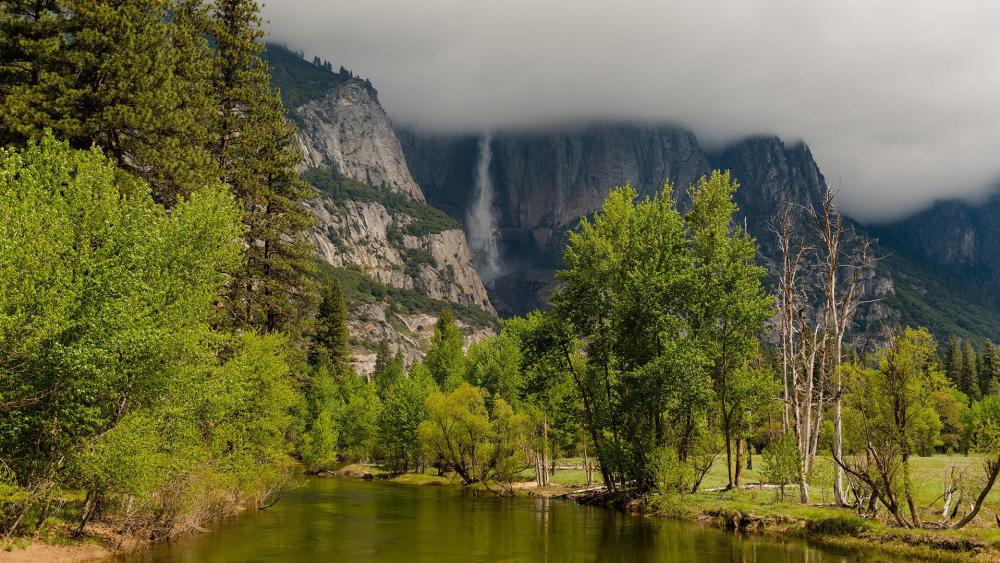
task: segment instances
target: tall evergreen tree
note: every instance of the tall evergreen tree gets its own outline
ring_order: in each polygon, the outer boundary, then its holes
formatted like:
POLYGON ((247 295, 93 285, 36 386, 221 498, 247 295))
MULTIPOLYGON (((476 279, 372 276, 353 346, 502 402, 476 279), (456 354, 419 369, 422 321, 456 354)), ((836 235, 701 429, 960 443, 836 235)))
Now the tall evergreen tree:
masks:
POLYGON ((350 335, 347 323, 347 310, 339 280, 335 279, 324 287, 316 321, 315 333, 313 337, 313 352, 314 364, 325 369, 340 382, 350 374, 352 360, 349 341, 350 335))
POLYGON ((996 394, 997 390, 997 385, 1000 385, 1000 349, 994 344, 990 340, 986 340, 980 353, 979 370, 979 381, 981 396, 996 394))
POLYGON ((198 11, 193 0, 16 0, 3 3, 0 20, 0 141, 13 144, 40 137, 47 128, 76 147, 99 146, 122 167, 150 182, 155 199, 171 204, 179 197, 211 183, 216 175, 208 147, 208 124, 213 111, 208 94, 209 50, 205 36, 194 27, 191 16, 198 11))
POLYGON ((313 193, 299 178, 296 169, 302 157, 294 147, 294 129, 288 121, 278 93, 270 88, 268 67, 261 57, 264 33, 258 3, 252 0, 220 0, 213 9, 211 31, 217 48, 213 73, 213 93, 220 110, 214 123, 216 144, 214 151, 222 176, 242 205, 246 236, 246 263, 231 285, 229 308, 234 326, 301 334, 314 290, 311 281, 314 251, 305 234, 313 222, 304 203, 313 193))
POLYGON ((946 376, 957 386, 961 387, 962 368, 964 359, 960 340, 953 335, 949 337, 945 353, 944 364, 946 376))
POLYGON ((962 365, 960 385, 960 389, 972 399, 975 400, 979 399, 981 395, 980 385, 978 379, 977 355, 971 343, 967 342, 963 345, 962 354, 962 365))
POLYGON ((399 353, 393 354, 390 349, 387 341, 383 340, 378 344, 375 366, 371 378, 376 383, 380 398, 384 399, 389 388, 401 379, 405 377, 405 365, 403 356, 399 353))

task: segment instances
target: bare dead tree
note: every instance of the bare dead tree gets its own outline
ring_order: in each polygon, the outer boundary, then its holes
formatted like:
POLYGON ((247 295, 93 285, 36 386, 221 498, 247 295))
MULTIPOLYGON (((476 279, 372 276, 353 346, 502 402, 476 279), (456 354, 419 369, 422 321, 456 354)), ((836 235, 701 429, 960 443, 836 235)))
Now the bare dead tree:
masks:
MULTIPOLYGON (((824 356, 821 368, 832 384, 832 412, 834 429, 833 446, 835 457, 843 458, 842 415, 841 397, 844 389, 840 369, 842 363, 844 341, 859 307, 867 301, 862 298, 866 279, 872 271, 874 266, 873 243, 866 237, 858 235, 852 227, 845 227, 843 218, 835 203, 835 193, 827 191, 818 208, 810 206, 809 211, 818 240, 817 261, 820 265, 823 295, 822 329, 830 345, 830 350, 824 349, 824 356), (845 247, 849 241, 853 243, 849 249, 845 247)), ((843 472, 839 464, 835 467, 834 486, 835 502, 842 507, 846 503, 843 487, 843 472)))

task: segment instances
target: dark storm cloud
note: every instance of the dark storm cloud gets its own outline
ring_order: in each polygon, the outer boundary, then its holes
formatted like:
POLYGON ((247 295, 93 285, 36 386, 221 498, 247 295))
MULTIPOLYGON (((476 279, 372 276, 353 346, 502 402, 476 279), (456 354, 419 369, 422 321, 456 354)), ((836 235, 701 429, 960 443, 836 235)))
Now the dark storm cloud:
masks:
POLYGON ((659 0, 271 0, 265 8, 273 38, 350 68, 373 80, 388 111, 397 122, 438 130, 469 131, 598 119, 666 120, 689 126, 707 143, 716 145, 748 134, 767 132, 808 142, 831 184, 840 185, 844 207, 861 219, 878 219, 906 213, 941 197, 977 197, 1000 181, 1000 1, 747 0, 674 2, 659 0))

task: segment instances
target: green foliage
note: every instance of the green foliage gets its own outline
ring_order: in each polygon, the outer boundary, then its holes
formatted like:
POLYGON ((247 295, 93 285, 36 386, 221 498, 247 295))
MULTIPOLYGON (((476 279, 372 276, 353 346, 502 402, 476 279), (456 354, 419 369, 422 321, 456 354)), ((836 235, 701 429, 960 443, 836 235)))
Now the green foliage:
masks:
POLYGON ((974 400, 980 398, 980 385, 978 371, 978 357, 971 343, 966 342, 962 349, 962 365, 960 374, 959 387, 960 390, 974 400))
POLYGON ((244 244, 246 259, 243 267, 235 273, 227 304, 234 327, 285 332, 298 338, 306 328, 306 316, 314 303, 313 277, 315 249, 306 234, 314 219, 303 203, 313 195, 312 191, 299 177, 297 171, 301 156, 296 148, 294 127, 285 120, 285 110, 277 93, 270 89, 268 65, 259 57, 263 47, 262 21, 256 0, 223 0, 214 5, 208 27, 214 42, 211 90, 218 109, 212 121, 213 151, 223 178, 242 205, 242 219, 246 229, 244 244))
POLYGON ((235 508, 234 504, 263 495, 284 479, 291 442, 287 440, 301 403, 291 382, 292 353, 282 335, 231 335, 214 330, 219 294, 239 256, 239 212, 224 187, 207 187, 177 201, 170 212, 154 202, 147 185, 117 168, 97 150, 77 151, 48 137, 19 151, 6 149, 0 155, 0 263, 0 321, 0 402, 5 413, 0 451, 6 471, 4 483, 25 492, 8 505, 0 522, 5 528, 60 489, 79 488, 87 492, 80 523, 103 511, 119 509, 129 530, 148 527, 151 535, 184 531, 174 525, 183 518, 193 527, 203 518, 235 508))
POLYGON ((407 195, 384 188, 381 189, 354 181, 339 174, 331 168, 311 169, 303 174, 303 178, 317 189, 320 193, 338 203, 351 201, 380 203, 395 217, 404 216, 410 218, 404 228, 405 234, 418 237, 450 230, 462 228, 459 222, 437 209, 424 202, 413 199, 407 195))
POLYGON ((354 461, 366 461, 376 452, 377 424, 382 407, 375 385, 367 384, 361 377, 349 376, 340 383, 341 405, 337 419, 339 431, 338 453, 346 459, 354 461))
POLYGON ((512 495, 514 491, 514 484, 528 465, 525 452, 528 441, 529 427, 528 417, 522 413, 517 413, 504 399, 496 399, 492 408, 489 432, 485 439, 485 443, 479 447, 485 458, 479 468, 478 479, 489 488, 494 483, 500 487, 499 494, 512 495))
POLYGON ((349 77, 329 71, 305 60, 298 54, 281 45, 269 43, 262 57, 270 66, 271 85, 281 93, 282 101, 287 108, 294 109, 308 102, 321 98, 332 89, 346 81, 349 77))
POLYGON ((426 401, 428 396, 434 388, 429 378, 421 378, 418 373, 408 377, 404 376, 392 382, 384 392, 383 405, 377 421, 377 448, 392 473, 402 473, 419 465, 421 452, 418 431, 421 422, 429 416, 426 401))
POLYGON ((986 340, 980 353, 978 365, 979 369, 980 396, 1000 393, 1000 349, 989 340, 986 340))
POLYGON ((200 408, 201 426, 211 429, 210 447, 215 467, 233 476, 233 487, 261 491, 280 478, 280 474, 291 450, 291 444, 284 439, 293 422, 292 414, 299 405, 300 400, 289 378, 290 372, 288 343, 281 334, 254 335, 246 333, 233 343, 232 357, 219 367, 207 382, 202 394, 204 402, 200 408))
POLYGON ((348 312, 338 278, 333 278, 323 287, 320 305, 314 323, 314 334, 312 338, 313 350, 313 364, 324 368, 338 381, 350 376, 352 359, 350 347, 350 335, 347 323, 348 312))
POLYGON ((406 376, 403 356, 398 353, 393 355, 390 350, 387 342, 383 340, 380 342, 376 351, 376 363, 372 375, 372 379, 376 385, 378 390, 379 396, 384 399, 387 395, 390 388, 396 383, 406 376))
POLYGON ((199 21, 202 10, 194 3, 182 0, 55 0, 33 1, 18 0, 5 2, 0 13, 0 86, 3 102, 0 106, 0 144, 23 144, 27 139, 41 139, 47 129, 77 148, 101 147, 118 165, 149 182, 156 200, 170 203, 218 179, 209 150, 211 134, 208 126, 216 109, 209 94, 210 50, 199 21))
POLYGON ((975 405, 975 427, 974 450, 979 453, 985 454, 994 457, 1000 456, 1000 397, 991 395, 986 397, 975 405))
POLYGON ((966 432, 965 424, 966 412, 969 408, 969 398, 953 386, 932 394, 933 408, 941 423, 940 434, 935 440, 942 451, 957 451, 962 448, 963 438, 966 432))
POLYGON ((524 385, 521 370, 521 353, 517 342, 506 330, 499 335, 486 338, 469 346, 465 364, 466 372, 464 376, 465 381, 484 389, 491 395, 501 398, 510 403, 515 403, 521 400, 524 385))
POLYGON ((800 455, 794 435, 790 433, 785 433, 765 448, 762 454, 763 462, 762 472, 768 483, 780 486, 780 498, 784 501, 785 485, 799 482, 801 467, 800 455))
POLYGON ((714 397, 720 398, 721 426, 729 442, 752 423, 746 418, 770 392, 772 375, 760 363, 757 342, 764 321, 770 314, 770 302, 762 288, 763 269, 753 264, 757 246, 742 230, 732 228, 734 184, 726 174, 715 173, 691 188, 692 210, 682 218, 673 201, 669 184, 658 196, 635 203, 637 193, 629 187, 614 190, 593 220, 582 220, 579 232, 572 233, 564 257, 565 269, 556 274, 564 287, 552 298, 558 317, 585 343, 586 365, 574 374, 607 484, 614 489, 626 483, 643 491, 657 485, 649 457, 668 445, 675 448, 678 461, 686 461, 696 437, 697 421, 705 419, 714 397))
POLYGON ((982 288, 991 287, 991 282, 971 276, 961 276, 947 275, 917 266, 895 254, 888 254, 880 263, 879 267, 891 271, 895 290, 885 298, 885 305, 891 307, 901 315, 897 322, 901 326, 924 326, 933 334, 942 339, 951 335, 977 342, 983 337, 1000 334, 1000 314, 989 304, 994 302, 994 295, 982 295, 982 288))
POLYGON ((298 448, 299 457, 307 472, 317 472, 329 469, 336 463, 336 453, 340 437, 338 416, 342 405, 339 401, 338 384, 343 378, 334 376, 329 370, 330 363, 323 363, 314 368, 309 387, 306 391, 305 396, 307 409, 305 413, 305 424, 301 443, 298 448))
POLYGON ((482 482, 488 487, 498 484, 503 495, 513 492, 512 484, 527 466, 524 456, 524 450, 527 443, 527 418, 522 414, 517 414, 503 399, 496 399, 491 413, 486 406, 486 396, 483 390, 463 382, 452 393, 433 392, 427 397, 426 404, 429 417, 421 423, 418 430, 420 442, 427 459, 438 459, 451 469, 467 484, 482 482))
POLYGON ((439 459, 460 476, 464 483, 469 484, 479 481, 480 445, 485 440, 490 428, 489 417, 485 403, 485 393, 480 389, 464 383, 449 393, 437 391, 431 393, 425 401, 430 416, 418 426, 419 440, 425 455, 428 459, 439 459))
POLYGON ((949 388, 950 383, 938 363, 937 344, 927 330, 906 328, 894 336, 889 347, 879 351, 874 367, 848 363, 843 367, 846 391, 844 399, 849 427, 866 454, 841 461, 851 475, 864 481, 900 525, 911 526, 920 524, 913 497, 913 485, 909 462, 911 454, 931 451, 936 444, 942 423, 934 409, 934 395, 949 388), (909 517, 903 513, 904 501, 909 510, 909 517))
POLYGON ((954 336, 949 336, 945 353, 944 364, 945 373, 951 382, 957 386, 961 386, 964 358, 960 340, 954 336))
POLYGON ((466 360, 463 347, 464 340, 450 309, 446 308, 442 310, 425 357, 425 364, 432 375, 439 388, 446 391, 454 390, 464 380, 466 360))

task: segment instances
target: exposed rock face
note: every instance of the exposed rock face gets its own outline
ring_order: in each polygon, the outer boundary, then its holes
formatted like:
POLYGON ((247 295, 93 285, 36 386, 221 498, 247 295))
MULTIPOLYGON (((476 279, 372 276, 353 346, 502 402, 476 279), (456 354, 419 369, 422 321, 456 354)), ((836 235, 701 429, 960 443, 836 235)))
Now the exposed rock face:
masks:
MULTIPOLYGON (((415 206, 387 205, 388 198, 339 195, 320 191, 320 197, 311 203, 317 222, 312 236, 323 260, 335 267, 357 271, 376 282, 427 299, 397 307, 388 294, 368 302, 349 303, 349 319, 356 367, 362 374, 372 371, 376 359, 373 350, 380 341, 388 341, 392 350, 403 353, 408 362, 420 356, 429 344, 440 307, 447 303, 481 309, 487 318, 497 315, 471 259, 467 242, 462 228, 441 228, 415 235, 407 232, 407 226, 417 219, 405 210, 415 206)), ((298 142, 305 156, 304 170, 322 168, 375 189, 372 193, 394 194, 417 202, 416 207, 426 206, 424 195, 410 173, 401 146, 390 121, 370 85, 354 78, 333 85, 319 97, 308 101, 293 110, 291 116, 298 129, 298 142)), ((478 339, 492 331, 492 326, 463 321, 460 313, 460 324, 469 339, 478 339)), ((315 72, 309 67, 300 67, 299 72, 315 72)))
POLYGON ((933 266, 965 271, 972 270, 988 274, 1000 283, 1000 255, 997 251, 1000 246, 1000 195, 996 195, 979 205, 955 200, 938 202, 929 208, 906 219, 895 223, 875 226, 873 230, 878 233, 885 243, 912 258, 933 266))
MULTIPOLYGON (((772 249, 767 224, 787 202, 817 203, 827 185, 807 146, 801 143, 789 146, 774 136, 752 137, 734 144, 713 156, 705 152, 692 132, 670 125, 603 124, 577 129, 547 133, 494 133, 492 169, 504 261, 509 271, 489 286, 494 304, 505 314, 519 314, 542 304, 551 287, 550 278, 559 264, 567 232, 576 226, 580 218, 598 210, 613 187, 629 183, 644 195, 656 192, 669 180, 684 205, 684 189, 714 168, 730 170, 743 187, 735 197, 751 232, 758 237, 766 255, 772 249)), ((461 220, 471 202, 477 138, 473 136, 442 137, 404 131, 401 137, 408 161, 431 203, 461 220)))
POLYGON ((407 218, 392 214, 385 206, 377 202, 337 201, 322 197, 311 205, 318 222, 313 237, 322 258, 332 266, 360 268, 368 276, 390 287, 413 290, 437 300, 479 307, 489 312, 494 312, 482 282, 472 264, 464 234, 460 229, 451 229, 421 236, 403 235, 391 235, 390 229, 406 222, 407 218), (413 251, 422 258, 415 261, 413 251))
POLYGON ((759 238, 767 234, 769 222, 789 203, 818 205, 827 188, 826 182, 808 147, 802 142, 789 146, 775 136, 758 136, 746 139, 727 147, 713 160, 713 168, 730 171, 742 187, 735 195, 741 213, 747 220, 749 230, 759 238))
MULTIPOLYGON (((692 133, 679 127, 617 124, 601 124, 583 128, 550 132, 502 132, 493 134, 491 174, 494 182, 495 202, 505 274, 490 284, 491 298, 498 309, 507 314, 521 314, 542 305, 550 287, 553 272, 560 262, 567 231, 575 227, 580 218, 598 210, 613 187, 629 183, 644 195, 656 192, 668 180, 676 186, 686 186, 710 170, 709 160, 692 133)), ((440 137, 405 131, 400 138, 415 175, 432 204, 461 220, 470 205, 473 192, 478 136, 440 137)))
POLYGON ((331 166, 344 175, 357 181, 376 187, 383 187, 404 193, 423 202, 423 194, 409 172, 403 152, 388 117, 376 98, 374 92, 359 80, 350 80, 332 89, 321 99, 309 101, 294 110, 300 130, 299 141, 307 167, 331 166))
MULTIPOLYGON (((777 267, 775 241, 768 224, 787 203, 817 204, 828 186, 808 147, 802 143, 788 145, 775 136, 751 137, 729 145, 716 154, 707 154, 691 132, 678 127, 619 124, 604 124, 584 128, 546 133, 494 132, 492 171, 506 274, 488 285, 492 300, 502 314, 520 314, 542 305, 553 288, 552 277, 560 263, 567 232, 576 226, 580 218, 598 210, 613 187, 629 183, 644 195, 653 194, 668 180, 673 184, 682 207, 686 205, 685 188, 714 169, 729 170, 742 187, 735 195, 741 217, 761 247, 761 260, 774 273, 777 267)), ((473 191, 477 136, 430 136, 410 131, 401 135, 403 146, 418 182, 423 186, 429 201, 458 219, 464 218, 473 191)), ((865 307, 863 324, 875 327, 897 315, 891 308, 878 302, 865 307)), ((893 294, 893 279, 882 269, 866 281, 872 295, 883 297, 893 294)))

